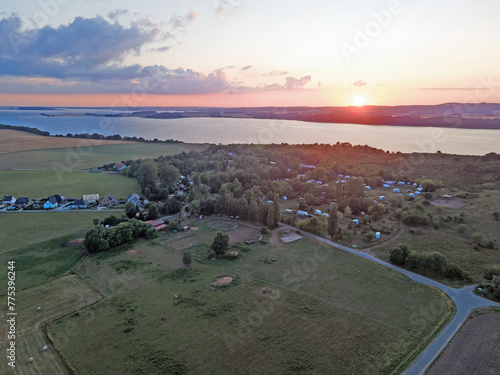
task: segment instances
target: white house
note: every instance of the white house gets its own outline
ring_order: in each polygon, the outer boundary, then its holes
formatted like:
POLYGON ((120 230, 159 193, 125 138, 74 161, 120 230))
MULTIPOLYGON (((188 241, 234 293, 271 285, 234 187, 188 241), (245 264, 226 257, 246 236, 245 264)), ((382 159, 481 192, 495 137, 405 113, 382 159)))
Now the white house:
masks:
POLYGON ((7 205, 11 205, 15 203, 16 202, 16 198, 13 196, 4 196, 2 202, 3 204, 7 205))

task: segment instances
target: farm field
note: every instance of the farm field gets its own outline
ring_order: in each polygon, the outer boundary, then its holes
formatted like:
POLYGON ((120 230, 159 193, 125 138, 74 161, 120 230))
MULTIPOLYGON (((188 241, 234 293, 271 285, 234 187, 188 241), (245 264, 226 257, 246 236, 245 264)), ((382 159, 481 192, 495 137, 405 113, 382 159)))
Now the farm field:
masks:
MULTIPOLYGON (((75 276, 66 276, 23 291, 19 291, 16 295, 16 310, 18 319, 16 337, 16 374, 44 374, 65 375, 70 373, 63 360, 46 336, 45 326, 54 320, 66 314, 99 301, 101 297, 98 293, 87 285, 79 278, 75 276), (28 362, 29 357, 33 357, 33 363, 28 362), (41 350, 44 345, 48 347, 46 351, 41 350), (38 312, 37 307, 42 307, 38 312)), ((3 352, 7 347, 7 324, 1 324, 0 329, 0 343, 3 352)), ((65 327, 65 340, 71 340, 74 335, 78 334, 78 327, 65 327)), ((0 372, 4 374, 11 373, 6 360, 1 360, 0 365, 0 372)), ((6 312, 6 304, 2 304, 0 312, 4 317, 6 312)))
POLYGON ((498 354, 500 351, 500 312, 491 312, 477 315, 467 321, 434 364, 425 374, 430 375, 480 374, 487 375, 492 375, 500 373, 500 363, 498 359, 498 354))
POLYGON ((0 170, 20 169, 53 170, 60 172, 93 168, 101 166, 105 164, 114 163, 129 160, 134 160, 144 158, 155 158, 161 155, 167 155, 180 153, 184 151, 188 152, 192 150, 203 150, 206 146, 199 144, 169 143, 130 143, 126 144, 117 144, 101 146, 83 147, 77 147, 54 149, 47 148, 43 150, 23 151, 0 155, 0 170))
POLYGON ((7 252, 43 242, 55 238, 60 238, 70 234, 82 237, 85 233, 92 225, 93 218, 98 218, 102 219, 111 214, 110 212, 98 211, 52 212, 42 212, 22 212, 8 213, 4 212, 0 213, 0 220, 3 229, 0 232, 1 253, 7 252))
POLYGON ((58 194, 68 197, 81 197, 85 194, 90 194, 99 193, 101 198, 108 194, 112 194, 118 199, 125 199, 131 194, 139 191, 137 180, 129 177, 110 173, 91 173, 87 171, 59 172, 51 171, 0 171, 0 195, 11 195, 17 198, 24 196, 32 198, 41 199, 46 198, 54 194, 58 194))
MULTIPOLYGON (((82 244, 83 238, 75 238, 75 234, 71 234, 59 237, 14 250, 0 253, 0 264, 8 264, 9 261, 15 261, 16 270, 16 290, 18 291, 32 287, 49 281, 66 273, 80 261, 82 253, 82 244)), ((7 285, 8 281, 8 273, 3 271, 0 275, 0 281, 7 285)), ((6 291, 0 291, 0 295, 5 295, 6 291)))
POLYGON ((101 140, 53 137, 48 137, 39 135, 32 133, 20 131, 4 129, 0 129, 0 154, 5 154, 31 150, 56 149, 60 148, 83 147, 92 147, 106 145, 127 144, 133 142, 121 141, 101 140))
MULTIPOLYGON (((92 330, 82 330, 77 336, 65 341, 65 327, 87 325, 86 309, 58 320, 49 327, 49 333, 77 373, 94 374, 115 374, 132 373, 142 374, 250 373, 279 373, 329 372, 341 373, 400 372, 422 348, 439 327, 450 317, 450 306, 442 296, 433 290, 411 282, 400 274, 370 263, 311 239, 303 239, 289 244, 273 241, 267 244, 257 242, 249 245, 235 244, 232 249, 241 252, 236 260, 212 260, 207 258, 218 218, 204 219, 191 219, 189 232, 163 235, 153 241, 140 240, 87 258, 77 272, 80 277, 107 296, 104 301, 92 307, 92 330), (190 248, 195 260, 191 271, 182 268, 182 252, 190 248), (216 288, 210 285, 220 276, 232 276, 234 281, 226 287, 216 288)), ((231 238, 258 240, 258 234, 239 223, 239 227, 228 232, 231 238)))

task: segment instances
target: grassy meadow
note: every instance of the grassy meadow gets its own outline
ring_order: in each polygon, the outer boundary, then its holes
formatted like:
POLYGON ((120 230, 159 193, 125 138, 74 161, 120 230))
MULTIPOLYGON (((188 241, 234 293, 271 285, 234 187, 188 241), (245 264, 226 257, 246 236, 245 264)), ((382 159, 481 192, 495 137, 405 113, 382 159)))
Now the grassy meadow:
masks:
POLYGON ((71 234, 77 237, 82 237, 85 233, 92 225, 93 218, 98 218, 103 219, 111 214, 110 212, 97 211, 51 212, 39 211, 41 212, 14 212, 12 213, 0 212, 0 221, 2 224, 2 231, 0 231, 0 254, 23 248, 27 246, 34 245, 53 239, 57 239, 71 234))
POLYGON ((112 194, 118 199, 125 199, 131 194, 140 190, 136 179, 125 176, 104 172, 98 173, 91 173, 87 171, 58 172, 52 171, 38 170, 40 171, 0 171, 0 195, 14 195, 16 198, 24 196, 37 199, 44 198, 54 194, 58 194, 68 197, 81 197, 85 194, 91 194, 98 193, 102 198, 107 194, 112 194))
POLYGON ((163 235, 153 242, 140 240, 101 254, 91 255, 76 272, 80 277, 107 297, 103 302, 56 321, 48 328, 50 336, 77 373, 96 374, 172 374, 268 373, 281 374, 310 372, 325 373, 399 373, 450 315, 450 307, 439 293, 409 281, 399 274, 370 263, 311 239, 304 239, 286 245, 281 243, 235 245, 241 256, 235 260, 211 260, 206 257, 210 251, 205 239, 214 237, 216 232, 211 226, 211 220, 195 220, 191 223, 196 229, 190 234, 163 235), (191 270, 182 269, 182 251, 190 248, 197 260, 191 270), (93 330, 82 330, 70 340, 65 340, 65 326, 79 327, 91 323, 93 330), (217 288, 210 285, 219 276, 230 276, 235 279, 227 287, 217 288), (274 263, 263 262, 275 258, 274 263))
POLYGON ((53 170, 60 172, 93 168, 101 166, 105 164, 114 163, 129 160, 134 160, 144 158, 155 158, 161 155, 177 154, 184 151, 188 152, 192 150, 203 150, 206 146, 198 144, 170 143, 125 143, 123 144, 118 144, 99 146, 61 148, 57 149, 50 149, 25 151, 21 151, 5 154, 0 154, 0 170, 18 169, 53 170))
MULTIPOLYGON (((426 227, 417 227, 421 234, 410 234, 407 226, 403 232, 395 241, 372 250, 378 257, 384 260, 389 260, 389 250, 399 245, 407 245, 411 250, 432 252, 437 251, 445 255, 451 262, 455 263, 471 274, 476 283, 481 282, 485 269, 495 265, 500 265, 500 249, 490 249, 484 246, 474 248, 473 237, 474 233, 481 233, 485 241, 493 239, 500 245, 500 221, 494 218, 493 213, 500 212, 500 193, 495 190, 485 190, 470 198, 461 200, 467 205, 459 208, 452 208, 430 205, 425 205, 425 212, 441 218, 439 227, 437 229, 430 225, 426 227), (461 215, 465 218, 461 228, 459 223, 454 219, 461 215)), ((449 280, 443 279, 439 281, 450 284, 449 280)))

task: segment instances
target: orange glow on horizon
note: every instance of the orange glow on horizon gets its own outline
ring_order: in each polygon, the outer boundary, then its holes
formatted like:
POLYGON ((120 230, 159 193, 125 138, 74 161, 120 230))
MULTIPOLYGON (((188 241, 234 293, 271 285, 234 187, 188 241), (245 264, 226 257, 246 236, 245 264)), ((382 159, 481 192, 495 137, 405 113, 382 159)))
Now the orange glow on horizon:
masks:
MULTIPOLYGON (((105 94, 64 95, 18 94, 0 94, 0 106, 31 106, 64 107, 177 107, 252 107, 274 106, 279 107, 304 106, 350 106, 354 105, 362 107, 360 100, 364 100, 363 105, 386 105, 390 106, 399 105, 433 105, 450 102, 465 102, 470 101, 470 92, 458 93, 450 91, 438 91, 430 93, 424 90, 407 90, 391 87, 383 88, 369 88, 361 95, 350 89, 325 88, 321 89, 307 89, 291 91, 257 91, 240 94, 229 94, 225 93, 200 95, 165 95, 105 94)), ((500 97, 493 95, 488 102, 500 101, 500 97)))

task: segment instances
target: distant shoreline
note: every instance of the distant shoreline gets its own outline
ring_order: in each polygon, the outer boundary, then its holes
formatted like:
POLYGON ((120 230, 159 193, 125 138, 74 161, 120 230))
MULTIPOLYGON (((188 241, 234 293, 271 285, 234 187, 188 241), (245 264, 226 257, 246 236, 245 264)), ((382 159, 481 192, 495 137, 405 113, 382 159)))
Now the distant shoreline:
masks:
POLYGON ((48 117, 129 117, 165 119, 200 118, 259 119, 301 121, 315 123, 347 124, 385 126, 424 127, 454 128, 459 129, 475 129, 496 130, 500 129, 500 104, 478 104, 472 109, 463 104, 452 103, 436 106, 419 106, 379 107, 375 106, 357 107, 271 107, 227 108, 177 107, 111 108, 102 107, 102 111, 108 109, 116 112, 104 114, 88 112, 77 112, 77 108, 65 108, 76 111, 63 113, 40 113, 40 115, 48 117))

